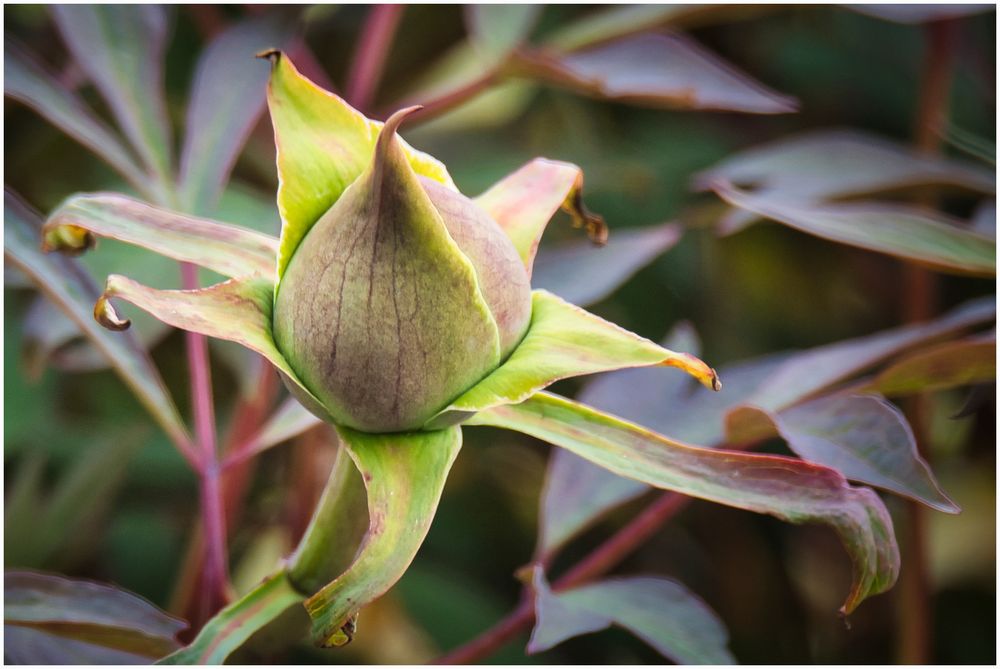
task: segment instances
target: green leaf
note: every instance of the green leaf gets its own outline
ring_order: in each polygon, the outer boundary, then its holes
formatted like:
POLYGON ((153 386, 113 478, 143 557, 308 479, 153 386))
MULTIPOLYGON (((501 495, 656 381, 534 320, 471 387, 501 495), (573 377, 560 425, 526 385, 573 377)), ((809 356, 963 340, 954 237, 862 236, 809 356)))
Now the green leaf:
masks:
POLYGON ((818 237, 872 251, 883 253, 943 272, 991 277, 996 273, 996 240, 961 228, 958 222, 914 207, 872 203, 816 204, 802 203, 738 190, 727 184, 716 183, 713 187, 718 195, 728 203, 818 237))
POLYGON ((533 291, 532 322, 525 337, 508 359, 500 367, 455 400, 432 420, 431 424, 447 423, 462 415, 500 405, 521 402, 548 385, 565 378, 624 368, 656 365, 676 367, 692 375, 707 387, 719 390, 721 385, 715 372, 699 359, 688 354, 673 352, 568 303, 545 291, 533 291))
POLYGON ((553 247, 543 247, 538 254, 532 278, 533 287, 546 290, 559 296, 569 302, 584 307, 603 300, 632 277, 635 273, 679 242, 684 230, 676 223, 667 223, 655 226, 617 230, 610 236, 606 245, 598 247, 591 243, 577 241, 553 247))
POLYGON ((540 566, 535 566, 532 583, 535 596, 536 624, 527 649, 529 653, 542 652, 572 637, 605 629, 616 624, 632 632, 667 658, 679 664, 736 664, 727 647, 728 633, 716 614, 699 598, 682 585, 669 579, 652 577, 631 577, 610 579, 555 593, 550 590, 540 566))
POLYGON ((466 422, 470 425, 487 425, 520 431, 569 450, 616 473, 665 489, 725 505, 774 516, 792 523, 818 522, 830 525, 839 535, 854 563, 854 582, 841 611, 849 614, 865 598, 891 588, 898 574, 899 556, 888 512, 876 494, 868 488, 853 488, 833 469, 786 457, 722 451, 684 445, 617 418, 563 398, 543 392, 520 404, 501 406, 478 413, 466 422))
POLYGON ((163 85, 163 69, 169 20, 165 7, 152 5, 53 5, 50 11, 75 61, 83 70, 101 93, 122 129, 146 164, 162 182, 169 183, 171 172, 171 136, 163 85))
POLYGON ((309 599, 305 605, 313 621, 313 637, 322 645, 340 645, 350 640, 353 619, 361 608, 386 592, 400 578, 415 556, 426 535, 436 510, 449 471, 461 446, 461 430, 458 426, 439 431, 422 433, 369 435, 344 428, 337 428, 341 439, 364 478, 368 493, 370 528, 358 556, 348 570, 309 599))
MULTIPOLYGON (((649 488, 646 484, 617 475, 564 449, 554 449, 550 455, 540 503, 536 555, 550 557, 570 540, 610 510, 646 492, 649 488)), ((679 375, 663 374, 659 370, 639 368, 603 375, 587 386, 580 397, 580 401, 589 402, 585 397, 590 396, 602 399, 592 389, 610 376, 644 371, 642 391, 636 392, 636 386, 618 382, 610 397, 623 398, 632 395, 634 400, 643 400, 655 406, 650 412, 655 414, 672 413, 676 405, 691 398, 706 399, 709 394, 703 393, 688 394, 691 379, 679 375)), ((701 347, 697 336, 690 324, 682 323, 673 330, 664 342, 664 347, 697 355, 701 347)), ((725 396, 731 392, 728 376, 725 396)), ((623 408, 627 408, 630 402, 622 401, 623 408)), ((712 400, 719 396, 711 394, 712 400)))
POLYGON ((268 67, 251 56, 265 48, 282 46, 291 38, 292 26, 287 16, 273 10, 262 15, 239 22, 215 38, 199 56, 186 118, 184 142, 180 160, 179 192, 185 211, 205 215, 212 212, 237 157, 264 108, 268 67))
POLYGON ((750 405, 736 407, 727 416, 727 429, 733 443, 779 434, 794 452, 806 460, 835 469, 849 479, 869 484, 919 501, 934 509, 950 513, 958 513, 960 509, 942 491, 927 464, 919 454, 912 430, 899 410, 879 396, 836 394, 807 402, 779 412, 769 412, 750 405), (739 432, 749 424, 749 434, 739 432))
POLYGON ((34 572, 6 571, 4 577, 4 656, 6 660, 20 664, 61 663, 147 663, 177 648, 176 634, 187 626, 185 622, 169 616, 138 596, 109 585, 34 572))
POLYGON ((864 388, 893 396, 906 395, 990 382, 996 380, 996 342, 995 333, 985 338, 979 337, 936 345, 916 352, 896 362, 878 373, 864 388))
POLYGON ((508 55, 523 43, 529 35, 543 9, 543 5, 497 4, 477 4, 465 6, 464 11, 466 24, 473 44, 486 63, 501 64, 508 55))
POLYGON ((4 35, 4 95, 26 105, 102 159, 141 192, 148 193, 149 188, 141 169, 116 133, 97 118, 81 98, 65 87, 39 63, 21 47, 17 46, 9 35, 4 35))
POLYGON ((644 33, 568 54, 521 55, 518 64, 528 74, 594 97, 659 108, 678 109, 718 110, 768 114, 795 112, 798 106, 795 98, 777 93, 751 78, 686 36, 675 34, 644 33))
POLYGON ((490 215, 508 235, 523 260, 530 278, 540 239, 551 217, 562 207, 573 219, 574 227, 585 227, 591 239, 602 245, 607 239, 607 231, 602 218, 587 211, 582 201, 583 174, 579 167, 568 163, 537 158, 500 181, 475 199, 475 203, 490 215))
POLYGON ((110 238, 145 248, 180 261, 193 263, 231 277, 259 276, 273 280, 277 241, 273 237, 241 227, 193 217, 157 207, 122 195, 111 193, 74 195, 52 213, 43 230, 44 250, 80 253, 94 244, 93 235, 110 238))
MULTIPOLYGON (((923 155, 876 135, 848 129, 833 129, 796 135, 736 153, 694 177, 693 186, 699 190, 710 190, 718 183, 731 183, 738 187, 753 187, 758 197, 773 196, 783 202, 822 202, 891 192, 920 190, 934 185, 988 194, 995 193, 994 173, 977 165, 942 157, 923 155)), ((761 217, 757 212, 736 208, 720 220, 720 230, 727 234, 739 230, 761 217)))
POLYGON ((145 286, 120 275, 110 275, 107 280, 105 290, 94 309, 95 315, 102 324, 111 329, 122 330, 128 328, 130 321, 122 318, 109 300, 119 298, 131 303, 151 314, 168 325, 207 336, 236 342, 265 357, 291 382, 301 391, 300 399, 311 403, 308 408, 320 415, 327 413, 303 384, 275 345, 271 331, 271 320, 273 284, 269 279, 258 277, 231 280, 202 289, 192 290, 159 290, 145 286))
MULTIPOLYGON (((282 230, 277 272, 279 280, 298 245, 312 226, 339 198, 372 161, 376 139, 383 124, 366 118, 336 95, 324 90, 301 75, 287 57, 278 50, 262 53, 272 61, 272 72, 267 91, 267 98, 275 135, 279 181, 278 206, 282 221, 282 230)), ((419 174, 454 188, 446 168, 433 157, 415 150, 400 140, 411 167, 419 174)))
POLYGON ((43 254, 38 248, 40 237, 40 222, 38 216, 9 191, 5 191, 4 213, 6 232, 4 239, 5 259, 29 277, 45 295, 55 303, 74 321, 81 331, 108 359, 125 382, 191 463, 197 462, 189 434, 160 376, 146 352, 133 336, 110 333, 94 321, 92 305, 99 294, 89 277, 69 259, 43 254))
POLYGON ((223 609, 204 626, 191 644, 162 659, 157 663, 170 665, 191 664, 222 664, 229 655, 241 646, 256 632, 293 606, 302 602, 305 597, 294 589, 282 571, 265 580, 248 594, 223 609))

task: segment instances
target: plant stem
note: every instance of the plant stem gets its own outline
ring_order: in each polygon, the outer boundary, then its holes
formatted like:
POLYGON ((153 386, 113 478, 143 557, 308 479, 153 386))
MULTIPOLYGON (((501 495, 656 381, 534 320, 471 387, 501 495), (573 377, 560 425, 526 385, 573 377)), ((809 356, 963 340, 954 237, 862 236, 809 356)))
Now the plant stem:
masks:
MULTIPOLYGON (((909 502, 905 506, 901 525, 903 564, 898 589, 897 661, 903 664, 927 664, 931 657, 933 624, 931 607, 926 538, 926 511, 919 503, 909 502)), ((941 20, 926 25, 926 46, 914 138, 916 149, 927 156, 940 152, 941 129, 946 127, 959 24, 953 20, 941 20)), ((933 274, 922 268, 907 265, 904 278, 906 289, 904 308, 905 320, 910 323, 925 321, 933 316, 937 305, 937 283, 933 274)), ((926 459, 928 400, 927 395, 918 395, 911 399, 906 408, 919 450, 926 459)), ((921 202, 926 206, 933 205, 933 197, 926 197, 921 202)))
MULTIPOLYGON (((224 605, 228 598, 228 573, 224 506, 222 497, 221 474, 217 453, 215 416, 207 340, 203 335, 187 332, 186 336, 188 369, 190 376, 195 432, 195 436, 201 451, 200 487, 202 524, 205 535, 205 559, 202 585, 209 608, 224 605)), ((189 291, 198 287, 197 269, 193 264, 181 263, 182 286, 189 291)))
POLYGON ((365 112, 370 106, 382 75, 386 59, 403 10, 403 5, 375 5, 370 11, 358 43, 353 59, 346 88, 346 99, 353 106, 365 112))
MULTIPOLYGON (((558 592, 587 582, 609 571, 640 546, 690 502, 691 498, 672 492, 662 494, 636 517, 553 583, 553 590, 558 592)), ((491 655, 518 635, 528 630, 535 619, 534 605, 531 597, 526 594, 515 610, 491 628, 469 642, 438 658, 433 664, 471 664, 491 655)))

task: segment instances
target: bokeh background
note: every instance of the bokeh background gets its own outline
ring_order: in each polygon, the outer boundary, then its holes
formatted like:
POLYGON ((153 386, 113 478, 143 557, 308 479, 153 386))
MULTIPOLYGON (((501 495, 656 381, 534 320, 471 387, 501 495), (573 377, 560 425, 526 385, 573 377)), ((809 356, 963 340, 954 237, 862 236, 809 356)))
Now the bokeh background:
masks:
MULTIPOLYGON (((586 201, 615 231, 678 219, 687 225, 683 239, 592 310, 656 341, 682 319, 691 322, 702 339, 702 357, 715 366, 775 351, 806 348, 877 331, 904 322, 901 263, 766 223, 720 238, 710 225, 720 208, 714 195, 692 192, 691 176, 735 151, 809 129, 849 126, 912 145, 927 28, 896 23, 835 6, 770 6, 690 25, 686 34, 769 86, 799 99, 798 113, 769 115, 655 109, 593 99, 524 80, 503 87, 493 100, 403 133, 410 142, 444 160, 462 191, 476 194, 535 155, 572 161, 586 172, 586 201)), ((168 609, 175 605, 177 583, 197 512, 197 481, 115 374, 106 370, 71 373, 55 369, 25 334, 35 294, 6 275, 4 318, 5 567, 32 567, 116 583, 168 609), (27 480, 39 493, 28 505, 12 497, 27 480)), ((658 573, 677 578, 703 597, 728 625, 733 653, 743 663, 887 663, 900 658, 896 625, 900 603, 893 592, 865 603, 846 626, 834 613, 849 580, 849 562, 832 533, 696 501, 617 569, 622 573, 658 573)), ((422 662, 476 635, 516 605, 521 586, 512 573, 531 558, 548 446, 508 432, 470 430, 426 544, 399 585, 363 615, 357 641, 342 652, 321 653, 301 644, 275 657, 250 652, 243 660, 306 662, 422 662)), ((936 397, 928 452, 943 487, 965 510, 961 516, 929 516, 934 663, 995 663, 995 392, 976 414, 959 422, 947 419, 965 400, 964 390, 936 397)), ((237 587, 250 585, 300 533, 331 465, 330 447, 321 435, 308 435, 262 455, 252 473, 250 494, 229 542, 237 587)), ((5 101, 5 182, 43 213, 76 191, 127 188, 90 154, 23 106, 5 101)), ((374 107, 381 110, 411 93, 443 53, 466 34, 458 6, 410 6, 404 12, 374 107)), ((986 11, 957 19, 960 32, 951 100, 951 119, 959 128, 995 141, 995 13, 986 11)), ((180 123, 195 61, 210 34, 251 11, 241 6, 177 6, 165 65, 168 100, 175 125, 180 123)), ((264 215, 278 233, 270 125, 265 113, 241 157, 223 208, 229 220, 264 215)), ((571 640, 544 654, 525 658, 523 637, 492 658, 500 663, 661 663, 661 656, 619 629, 571 640)), ((342 85, 367 7, 311 7, 301 17, 306 43, 332 83, 342 85)), ((75 76, 45 7, 5 6, 6 29, 72 83, 75 76)), ((182 335, 172 332, 153 349, 156 360, 183 411, 188 412, 182 335)), ((227 421, 242 380, 226 360, 231 350, 216 346, 213 369, 220 421, 227 421)), ((617 510, 565 551, 567 565, 640 510, 646 498, 617 510)), ((994 290, 993 280, 939 278, 939 310, 994 290)), ((144 258, 108 243, 103 259, 86 262, 127 273, 144 258)), ((534 35, 547 32, 592 8, 555 5, 546 9, 534 35)), ((546 244, 578 236, 560 217, 550 228, 546 244)), ((948 212, 968 217, 975 202, 959 198, 944 202, 948 212)), ((82 93, 104 112, 92 90, 82 93)), ((557 389, 576 392, 578 382, 557 389)))

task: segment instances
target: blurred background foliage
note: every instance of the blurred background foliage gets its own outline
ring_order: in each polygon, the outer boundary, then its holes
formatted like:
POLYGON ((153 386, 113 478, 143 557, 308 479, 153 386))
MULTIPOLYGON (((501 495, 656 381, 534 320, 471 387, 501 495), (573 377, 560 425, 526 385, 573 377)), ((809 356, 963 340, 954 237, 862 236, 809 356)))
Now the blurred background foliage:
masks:
MULTIPOLYGON (((715 367, 776 351, 803 349, 872 333, 904 323, 905 286, 900 261, 764 223, 725 237, 713 229, 724 207, 714 194, 693 192, 692 177, 735 152, 808 130, 847 126, 912 146, 926 43, 924 26, 890 21, 836 6, 761 6, 690 18, 680 24, 686 34, 767 86, 798 99, 798 113, 764 114, 673 110, 605 101, 523 79, 505 82, 486 97, 403 133, 411 143, 445 161, 461 191, 475 195, 534 156, 571 161, 585 170, 587 206, 605 216, 612 233, 677 220, 687 228, 681 241, 592 308, 594 312, 656 341, 685 319, 700 335, 703 358, 715 367)), ((178 606, 178 583, 197 512, 197 480, 112 371, 61 372, 30 336, 34 294, 5 266, 4 358, 5 567, 37 568, 119 584, 168 610, 178 606)), ((853 614, 849 630, 834 612, 849 579, 848 562, 832 533, 704 503, 692 504, 622 565, 620 572, 663 574, 679 579, 713 606, 730 631, 732 652, 743 663, 882 663, 897 660, 897 593, 874 598, 853 614)), ((521 585, 512 575, 533 553, 541 486, 550 448, 507 431, 467 431, 467 451, 458 459, 427 542, 398 587, 363 613, 357 641, 342 651, 325 654, 301 644, 279 658, 294 662, 422 662, 477 635, 516 605, 521 585)), ((933 393, 928 456, 943 487, 963 509, 961 516, 929 515, 933 663, 995 663, 995 389, 970 417, 951 419, 966 400, 967 388, 933 393)), ((230 546, 236 588, 247 589, 293 546, 325 481, 332 460, 324 438, 306 435, 260 456, 230 546)), ((38 210, 46 213, 77 190, 129 190, 119 177, 27 107, 5 100, 5 182, 38 210)), ((467 35, 462 9, 456 6, 407 6, 371 109, 384 110, 463 72, 440 60, 467 35)), ((995 15, 988 11, 959 18, 950 118, 954 128, 995 144, 995 15)), ((265 113, 251 136, 215 217, 278 232, 271 129, 265 113)), ((175 129, 183 124, 188 88, 199 53, 217 30, 253 11, 245 6, 175 6, 165 68, 167 100, 175 129)), ((352 53, 368 11, 366 6, 320 7, 301 11, 302 34, 316 61, 307 75, 323 73, 342 91, 352 53)), ((491 658, 495 662, 622 663, 662 662, 657 653, 620 629, 574 639, 535 657, 522 654, 526 636, 491 658)), ((46 7, 5 6, 6 31, 38 54, 70 85, 81 77, 65 54, 46 7)), ((85 260, 157 285, 176 283, 175 267, 102 241, 103 258, 85 260)), ((185 415, 189 412, 182 336, 152 332, 154 359, 185 415)), ((212 342, 217 409, 224 424, 243 390, 233 349, 212 342)), ((938 275, 938 311, 995 291, 994 280, 938 275)), ((561 561, 578 559, 643 507, 635 500, 616 510, 567 548, 561 561)), ((594 7, 547 6, 532 34, 539 42, 594 7)), ((964 219, 972 215, 976 199, 949 196, 944 211, 964 219)), ((552 244, 580 234, 554 223, 545 241, 552 244)), ((259 661, 278 659, 250 647, 240 659, 259 661)), ((86 100, 106 112, 96 94, 83 90, 86 100)), ((572 382, 556 389, 570 394, 581 386, 572 382)), ((974 161, 951 145, 946 154, 974 161)))

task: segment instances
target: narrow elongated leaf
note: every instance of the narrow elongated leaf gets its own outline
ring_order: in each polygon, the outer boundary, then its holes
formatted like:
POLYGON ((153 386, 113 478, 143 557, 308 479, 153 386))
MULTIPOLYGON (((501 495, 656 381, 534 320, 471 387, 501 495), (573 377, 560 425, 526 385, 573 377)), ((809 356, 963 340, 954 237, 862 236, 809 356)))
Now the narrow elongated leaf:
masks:
POLYGON ((684 231, 678 224, 668 223, 660 225, 616 231, 602 247, 579 241, 554 247, 542 248, 538 255, 536 266, 532 278, 533 287, 549 291, 574 304, 587 306, 606 298, 641 269, 677 243, 684 231))
POLYGON ((662 488, 710 501, 760 513, 766 513, 792 523, 819 522, 829 525, 838 532, 854 564, 854 581, 841 612, 850 613, 864 598, 887 590, 895 582, 900 565, 890 517, 878 496, 871 489, 850 487, 842 476, 832 469, 786 457, 722 451, 685 445, 581 404, 542 391, 522 404, 501 406, 478 413, 466 422, 470 425, 490 425, 522 432, 569 450, 616 473, 662 488))
POLYGON ((911 207, 871 203, 817 204, 800 204, 738 190, 728 185, 718 183, 714 187, 717 194, 728 203, 818 237, 872 251, 883 253, 940 271, 978 276, 996 276, 996 240, 959 227, 958 222, 911 207))
POLYGON ((526 40, 543 9, 543 5, 521 4, 475 4, 464 7, 465 21, 473 43, 486 63, 502 63, 509 54, 526 40))
POLYGON ((73 57, 101 93, 127 137, 148 166, 159 177, 166 179, 171 171, 171 136, 163 86, 163 67, 169 22, 166 7, 153 5, 53 5, 51 10, 57 26, 73 57))
POLYGON ((295 384, 301 392, 300 398, 310 401, 309 409, 320 415, 326 415, 320 403, 302 383, 275 345, 271 331, 271 321, 273 282, 260 276, 240 280, 234 279, 199 290, 159 290, 145 286, 120 275, 110 275, 107 280, 105 291, 95 308, 95 316, 107 327, 118 330, 127 329, 129 322, 121 317, 109 301, 115 297, 130 302, 171 326, 204 335, 238 343, 264 356, 282 373, 283 377, 295 384))
POLYGON ((6 571, 4 577, 5 658, 21 663, 53 662, 59 656, 65 661, 116 662, 149 662, 177 648, 176 634, 187 626, 184 622, 168 615, 138 596, 109 585, 36 572, 6 571), (62 644, 68 645, 66 654, 58 653, 62 644), (18 633, 27 629, 34 634, 24 636, 18 633))
POLYGON ((44 250, 78 253, 95 244, 92 236, 106 237, 142 247, 180 261, 193 263, 231 277, 255 275, 273 279, 278 240, 270 236, 241 227, 193 217, 164 209, 116 193, 97 193, 72 196, 52 213, 43 230, 44 250))
POLYGON ((795 98, 777 93, 754 80, 683 35, 645 33, 564 55, 550 54, 523 59, 528 72, 552 82, 592 96, 647 106, 677 109, 719 110, 769 114, 794 112, 798 107, 795 98))
POLYGON ((775 413, 765 411, 750 405, 735 407, 727 417, 727 427, 734 442, 767 435, 757 434, 739 435, 741 423, 757 427, 762 421, 768 423, 773 431, 786 440, 790 448, 804 459, 835 469, 849 479, 865 483, 912 498, 940 511, 956 513, 960 510, 942 491, 927 464, 919 454, 911 428, 898 409, 878 396, 838 394, 821 398, 775 413))
POLYGON ((320 645, 340 645, 350 640, 353 628, 353 619, 361 608, 386 592, 403 574, 412 561, 424 539, 434 515, 450 468, 461 446, 462 438, 460 427, 452 427, 445 430, 421 433, 369 435, 344 428, 337 428, 341 439, 362 474, 367 488, 370 523, 368 534, 356 559, 347 571, 306 601, 306 607, 313 620, 313 636, 320 645))
POLYGON ((191 644, 162 659, 157 663, 169 665, 194 664, 222 664, 229 655, 241 646, 256 632, 290 608, 302 602, 306 597, 297 592, 288 580, 284 572, 279 572, 265 580, 248 594, 223 609, 204 626, 191 644))
MULTIPOLYGON (((729 182, 738 187, 754 187, 756 196, 772 195, 784 202, 821 202, 903 190, 916 190, 932 186, 942 186, 982 193, 995 193, 995 184, 993 172, 977 165, 942 157, 926 156, 878 136, 849 129, 832 129, 797 135, 739 152, 695 176, 693 183, 697 190, 710 190, 715 184, 729 182)), ((720 232, 732 233, 759 219, 760 215, 752 210, 735 209, 720 221, 720 232)))
MULTIPOLYGON (((371 162, 377 137, 383 124, 366 118, 339 97, 321 88, 301 75, 281 51, 270 51, 263 54, 272 61, 272 72, 267 91, 267 99, 275 134, 279 182, 278 206, 282 221, 281 242, 277 270, 279 279, 298 245, 312 226, 334 203, 371 162)), ((419 174, 454 188, 446 169, 439 161, 401 142, 412 168, 419 174)))
POLYGON ((634 577, 610 579, 553 594, 546 581, 541 567, 535 566, 532 585, 535 593, 536 623, 527 651, 537 653, 551 648, 569 638, 606 628, 614 624, 624 627, 643 640, 667 658, 679 664, 736 664, 727 647, 728 633, 716 614, 699 598, 682 585, 669 579, 654 577, 634 577))
POLYGON ((26 372, 31 377, 37 378, 41 376, 50 357, 55 352, 70 342, 79 339, 82 335, 78 326, 70 319, 50 300, 42 296, 36 296, 24 318, 22 333, 22 355, 26 372))
POLYGON ((200 55, 187 111, 186 130, 180 161, 179 190, 186 211, 206 215, 211 213, 238 155, 264 108, 268 67, 252 56, 265 48, 281 48, 292 34, 289 18, 275 11, 267 13, 238 23, 215 38, 200 55))
POLYGON ((69 259, 44 254, 37 248, 41 237, 40 222, 36 214, 9 191, 5 191, 4 210, 5 224, 4 247, 5 259, 29 277, 45 295, 60 307, 108 359, 125 382, 191 463, 197 462, 188 432, 160 376, 146 352, 133 336, 110 333, 94 321, 92 306, 99 293, 89 277, 69 259))
POLYGON ((954 342, 948 342, 913 353, 881 371, 865 388, 889 395, 896 396, 940 390, 960 386, 987 383, 996 380, 996 342, 995 333, 986 338, 975 338, 954 342))
POLYGON ((148 185, 145 181, 143 172, 116 133, 99 120, 80 98, 64 86, 26 51, 15 44, 10 36, 4 35, 4 94, 30 107, 48 121, 100 157, 124 178, 142 192, 148 192, 148 185))
MULTIPOLYGON (((540 502, 536 556, 551 556, 567 542, 594 522, 608 511, 646 492, 650 486, 632 479, 619 476, 564 449, 556 449, 551 452, 540 502)), ((644 399, 655 407, 655 413, 670 412, 687 397, 691 379, 678 375, 657 373, 663 370, 645 369, 644 385, 638 386, 618 382, 612 397, 623 398, 631 396, 635 400, 644 399)), ((697 355, 701 349, 697 335, 689 324, 683 323, 673 329, 664 342, 664 347, 697 355)), ((588 402, 587 397, 600 395, 591 390, 611 376, 644 370, 625 370, 601 376, 586 386, 580 397, 581 401, 588 402)), ((706 398, 710 393, 695 393, 700 398, 706 398)), ((726 395, 731 392, 728 377, 726 395)), ((622 405, 626 408, 630 403, 623 400, 622 405)))
POLYGON ((842 6, 864 14, 885 20, 905 24, 917 24, 958 18, 987 11, 994 6, 987 4, 949 4, 846 4, 842 6))
POLYGON ((231 464, 248 459, 265 450, 290 439, 324 422, 305 408, 295 398, 289 398, 281 404, 250 442, 242 446, 237 454, 225 462, 231 464))
POLYGON ((561 208, 571 215, 575 227, 585 227, 593 241, 602 244, 607 240, 607 232, 602 218, 587 211, 582 201, 583 174, 579 167, 568 163, 536 158, 499 182, 475 199, 476 204, 485 210, 507 233, 525 264, 530 278, 541 235, 552 216, 561 208))
POLYGON ((533 291, 532 322, 525 337, 508 359, 492 373, 454 401, 431 422, 447 422, 466 412, 474 412, 497 405, 521 402, 539 390, 561 379, 616 369, 654 365, 676 367, 692 375, 707 387, 718 390, 722 387, 715 372, 699 359, 688 354, 670 351, 564 301, 546 291, 533 291))

